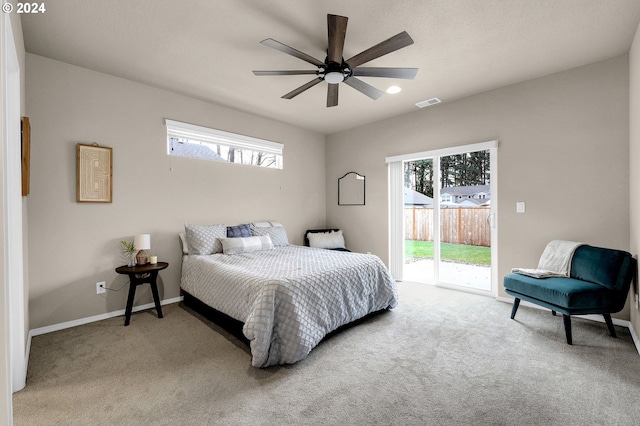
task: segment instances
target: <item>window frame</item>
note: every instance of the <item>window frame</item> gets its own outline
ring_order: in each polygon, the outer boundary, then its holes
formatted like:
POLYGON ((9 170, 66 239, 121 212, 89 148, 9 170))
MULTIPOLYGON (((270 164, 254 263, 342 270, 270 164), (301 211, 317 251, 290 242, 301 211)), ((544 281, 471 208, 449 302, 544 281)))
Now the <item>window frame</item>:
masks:
MULTIPOLYGON (((268 169, 284 169, 283 156, 284 144, 267 140, 220 130, 169 119, 165 119, 165 123, 167 130, 167 155, 174 155, 171 151, 171 138, 185 139, 200 143, 212 145, 221 145, 233 149, 249 150, 265 154, 275 155, 276 163, 272 166, 262 166, 255 164, 225 161, 221 162, 232 164, 250 165, 256 167, 268 169)), ((201 157, 181 156, 188 158, 205 159, 211 161, 217 161, 201 157)))

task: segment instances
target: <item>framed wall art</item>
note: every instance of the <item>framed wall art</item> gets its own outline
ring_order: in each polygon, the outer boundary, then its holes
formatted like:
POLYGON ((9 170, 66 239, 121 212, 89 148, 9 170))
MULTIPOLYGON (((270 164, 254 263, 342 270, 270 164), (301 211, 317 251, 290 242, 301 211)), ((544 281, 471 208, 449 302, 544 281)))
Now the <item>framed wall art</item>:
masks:
POLYGON ((112 203, 112 148, 99 146, 98 144, 87 144, 77 143, 77 174, 76 178, 77 188, 77 202, 112 203))

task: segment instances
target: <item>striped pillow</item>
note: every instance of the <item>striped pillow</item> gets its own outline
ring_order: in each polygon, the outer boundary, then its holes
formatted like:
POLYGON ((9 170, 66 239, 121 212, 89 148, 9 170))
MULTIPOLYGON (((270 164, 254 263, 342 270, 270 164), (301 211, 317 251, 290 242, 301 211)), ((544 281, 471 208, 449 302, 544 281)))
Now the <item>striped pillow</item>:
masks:
POLYGON ((225 238, 221 239, 224 254, 230 254, 228 255, 247 253, 264 250, 270 250, 274 248, 271 238, 268 236, 254 236, 252 237, 247 237, 225 238))

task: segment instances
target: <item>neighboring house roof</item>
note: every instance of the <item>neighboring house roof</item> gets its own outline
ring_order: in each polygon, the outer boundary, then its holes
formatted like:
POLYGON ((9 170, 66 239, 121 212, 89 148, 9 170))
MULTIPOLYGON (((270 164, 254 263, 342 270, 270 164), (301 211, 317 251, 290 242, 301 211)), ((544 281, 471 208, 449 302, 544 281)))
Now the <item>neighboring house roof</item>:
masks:
POLYGON ((473 195, 479 193, 490 193, 490 185, 472 185, 470 186, 442 187, 441 191, 441 195, 447 194, 457 196, 468 196, 473 195))
POLYGON ((410 205, 429 206, 429 207, 433 206, 433 199, 421 193, 407 187, 404 187, 404 205, 410 205))
POLYGON ((173 155, 198 158, 211 160, 222 161, 227 161, 219 155, 209 147, 205 145, 190 143, 185 143, 177 141, 171 140, 171 147, 173 155))
POLYGON ((461 207, 477 207, 481 205, 485 200, 470 198, 461 201, 456 204, 461 207))

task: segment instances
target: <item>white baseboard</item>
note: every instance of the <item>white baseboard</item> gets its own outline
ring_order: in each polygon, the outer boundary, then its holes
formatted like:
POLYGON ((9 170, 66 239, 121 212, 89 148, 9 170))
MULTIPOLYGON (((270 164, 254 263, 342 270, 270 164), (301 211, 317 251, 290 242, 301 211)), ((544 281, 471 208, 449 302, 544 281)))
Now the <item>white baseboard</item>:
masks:
MULTIPOLYGON (((628 328, 630 331, 636 348, 640 355, 640 340, 634 329, 632 324, 630 321, 618 319, 612 317, 613 324, 624 327, 628 328)), ((594 315, 574 315, 577 317, 604 323, 604 317, 601 315, 594 315)), ((522 299, 519 306, 525 306, 534 308, 542 310, 549 310, 549 308, 544 307, 528 302, 522 299)), ((513 304, 513 298, 507 297, 498 296, 496 299, 497 301, 513 304)))
MULTIPOLYGON (((111 318, 124 315, 125 313, 125 309, 115 311, 89 317, 38 328, 30 330, 28 334, 26 349, 26 359, 28 363, 32 337, 65 329, 111 318)), ((142 305, 132 307, 132 312, 136 312, 149 309, 155 308, 154 302, 142 305)), ((183 300, 182 296, 160 301, 161 305, 165 305, 173 303, 177 303, 183 300)))
POLYGON ((637 350, 640 355, 640 340, 638 335, 631 322, 629 322, 629 329, 633 340, 637 350))

